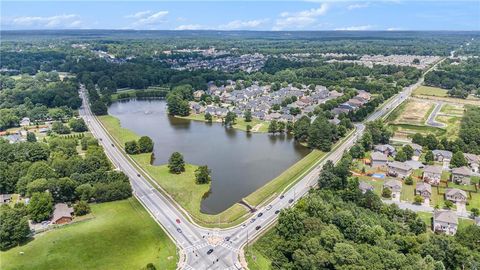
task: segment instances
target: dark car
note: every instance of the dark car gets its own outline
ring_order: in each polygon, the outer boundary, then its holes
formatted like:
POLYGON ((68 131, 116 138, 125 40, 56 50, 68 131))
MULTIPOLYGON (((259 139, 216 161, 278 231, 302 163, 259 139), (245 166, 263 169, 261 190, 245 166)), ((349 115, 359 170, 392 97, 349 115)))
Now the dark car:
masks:
POLYGON ((260 217, 264 214, 260 212, 257 216, 258 217, 260 217))
POLYGON ((180 219, 176 219, 176 223, 180 224, 181 223, 180 219))
POLYGON ((276 209, 275 214, 277 214, 281 211, 279 210, 277 210, 276 209))
POLYGON ((230 237, 228 235, 226 238, 225 236, 225 241, 229 241, 230 239, 230 237))
POLYGON ((293 199, 291 199, 287 202, 292 203, 293 201, 293 199))
POLYGON ((140 174, 137 174, 138 177, 141 177, 140 174))
POLYGON ((111 144, 112 147, 115 147, 114 144, 111 144))
POLYGON ((255 229, 258 230, 262 227, 259 225, 258 227, 257 225, 255 229))
POLYGON ((211 249, 210 249, 207 251, 207 255, 209 255, 215 250, 211 249))
POLYGON ((177 232, 182 233, 182 230, 179 228, 177 228, 177 232))
POLYGON ((281 194, 280 199, 283 199, 284 197, 284 195, 282 195, 281 194))

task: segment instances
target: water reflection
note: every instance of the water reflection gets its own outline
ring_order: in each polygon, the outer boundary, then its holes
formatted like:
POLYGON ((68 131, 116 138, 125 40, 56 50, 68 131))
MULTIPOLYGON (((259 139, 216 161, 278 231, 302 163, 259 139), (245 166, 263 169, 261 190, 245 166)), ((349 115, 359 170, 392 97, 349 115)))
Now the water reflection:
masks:
POLYGON ((111 105, 108 112, 121 120, 121 125, 141 135, 151 136, 155 143, 153 164, 166 164, 171 153, 177 151, 183 154, 186 162, 199 165, 207 164, 212 171, 212 182, 210 190, 202 202, 202 212, 214 214, 224 210, 277 176, 286 169, 311 151, 295 142, 291 136, 286 134, 274 136, 267 134, 249 134, 245 132, 225 127, 218 123, 207 123, 169 117, 166 112, 165 100, 133 100, 126 102, 118 102, 111 105))

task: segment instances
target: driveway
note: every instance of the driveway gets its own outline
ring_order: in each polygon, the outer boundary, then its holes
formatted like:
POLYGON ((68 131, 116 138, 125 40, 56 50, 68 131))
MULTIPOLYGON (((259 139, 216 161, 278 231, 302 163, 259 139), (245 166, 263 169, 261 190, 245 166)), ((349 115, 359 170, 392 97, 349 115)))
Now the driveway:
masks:
POLYGON ((456 203, 457 213, 462 214, 467 212, 466 209, 466 204, 461 202, 458 202, 456 203))

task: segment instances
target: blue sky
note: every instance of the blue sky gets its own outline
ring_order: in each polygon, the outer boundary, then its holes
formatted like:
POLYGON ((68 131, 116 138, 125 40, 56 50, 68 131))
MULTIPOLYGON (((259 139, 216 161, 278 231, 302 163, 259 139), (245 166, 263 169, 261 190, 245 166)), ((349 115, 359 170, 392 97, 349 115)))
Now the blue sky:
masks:
POLYGON ((319 1, 315 0, 305 1, 177 1, 106 1, 102 2, 84 1, 54 1, 46 2, 10 1, 1 1, 1 21, 0 25, 2 30, 30 29, 134 29, 157 30, 188 30, 205 29, 228 30, 480 30, 480 1, 419 1, 397 0, 373 1, 319 1))

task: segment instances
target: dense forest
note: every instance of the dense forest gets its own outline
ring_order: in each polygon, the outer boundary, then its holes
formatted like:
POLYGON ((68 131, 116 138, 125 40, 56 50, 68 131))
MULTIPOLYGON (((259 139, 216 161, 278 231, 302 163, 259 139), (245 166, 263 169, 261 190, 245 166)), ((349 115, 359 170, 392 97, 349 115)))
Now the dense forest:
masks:
POLYGON ((463 61, 455 60, 448 60, 444 61, 437 70, 434 70, 425 76, 425 83, 431 86, 435 86, 449 90, 449 95, 454 97, 465 98, 470 94, 480 95, 480 59, 476 58, 472 58, 463 61))
POLYGON ((473 225, 459 229, 455 237, 427 233, 427 225, 417 214, 408 210, 401 210, 394 204, 383 204, 380 198, 371 191, 362 194, 358 187, 358 179, 350 177, 349 167, 352 161, 351 156, 345 155, 336 167, 330 162, 325 164, 319 178, 319 190, 312 191, 309 195, 298 202, 296 206, 281 212, 278 224, 255 244, 255 249, 270 260, 272 269, 418 269, 429 269, 433 270, 450 269, 473 269, 480 264, 480 227, 473 225))

